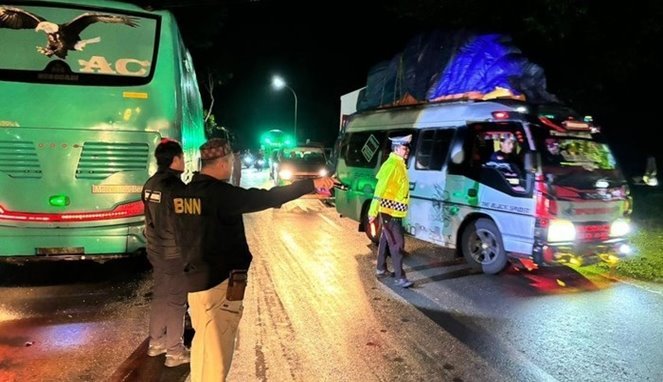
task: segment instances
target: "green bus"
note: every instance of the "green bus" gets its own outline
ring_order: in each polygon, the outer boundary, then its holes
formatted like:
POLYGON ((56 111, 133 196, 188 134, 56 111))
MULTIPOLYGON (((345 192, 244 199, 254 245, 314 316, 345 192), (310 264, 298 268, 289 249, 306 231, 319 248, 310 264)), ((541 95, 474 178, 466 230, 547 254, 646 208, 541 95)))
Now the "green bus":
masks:
POLYGON ((0 39, 3 53, 0 57, 0 260, 15 262, 44 259, 89 259, 100 261, 142 253, 145 246, 143 208, 140 191, 148 176, 157 170, 153 152, 160 140, 166 137, 182 141, 187 162, 185 182, 198 165, 198 147, 204 140, 202 103, 190 54, 184 45, 174 16, 166 11, 148 11, 137 6, 119 2, 96 0, 82 1, 51 0, 47 1, 14 1, 0 6, 0 39))
POLYGON ((287 147, 291 147, 295 145, 295 141, 287 134, 281 130, 277 129, 273 129, 266 132, 261 136, 260 143, 261 149, 268 151, 279 149, 287 147))

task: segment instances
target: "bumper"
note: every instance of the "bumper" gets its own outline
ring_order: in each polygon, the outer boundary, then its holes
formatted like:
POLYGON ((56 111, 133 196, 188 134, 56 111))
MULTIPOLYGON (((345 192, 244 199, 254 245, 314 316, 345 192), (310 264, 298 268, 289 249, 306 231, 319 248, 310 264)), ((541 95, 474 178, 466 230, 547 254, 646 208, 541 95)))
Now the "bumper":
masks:
POLYGON ((577 243, 559 243, 538 245, 534 247, 533 256, 534 262, 539 265, 554 265, 559 264, 582 265, 587 265, 600 262, 615 263, 632 255, 632 248, 627 239, 615 239, 607 242, 575 244, 577 243))
POLYGON ((48 260, 87 260, 104 261, 115 258, 131 256, 145 247, 145 239, 142 233, 143 223, 138 224, 122 225, 103 227, 57 228, 25 228, 0 226, 0 262, 18 262, 48 260))

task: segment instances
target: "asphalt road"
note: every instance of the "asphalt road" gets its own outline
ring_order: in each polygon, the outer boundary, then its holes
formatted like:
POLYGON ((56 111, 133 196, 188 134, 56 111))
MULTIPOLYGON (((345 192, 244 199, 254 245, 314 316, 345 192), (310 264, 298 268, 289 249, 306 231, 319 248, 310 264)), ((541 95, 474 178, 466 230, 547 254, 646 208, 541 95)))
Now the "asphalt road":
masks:
MULTIPOLYGON (((234 362, 228 381, 663 381, 663 289, 660 285, 623 283, 600 275, 590 277, 568 267, 550 268, 532 272, 510 270, 494 277, 473 273, 451 253, 414 240, 407 240, 405 268, 416 287, 401 290, 390 278, 378 280, 374 277, 375 249, 351 220, 339 218, 334 209, 316 200, 298 200, 277 209, 246 215, 247 238, 254 255, 234 362)), ((149 269, 141 259, 103 264, 47 264, 0 267, 0 381, 103 381, 123 375, 129 380, 182 381, 186 375, 186 365, 172 370, 162 367, 159 359, 144 356, 151 282, 149 269)), ((243 185, 267 186, 266 173, 244 173, 243 185)))

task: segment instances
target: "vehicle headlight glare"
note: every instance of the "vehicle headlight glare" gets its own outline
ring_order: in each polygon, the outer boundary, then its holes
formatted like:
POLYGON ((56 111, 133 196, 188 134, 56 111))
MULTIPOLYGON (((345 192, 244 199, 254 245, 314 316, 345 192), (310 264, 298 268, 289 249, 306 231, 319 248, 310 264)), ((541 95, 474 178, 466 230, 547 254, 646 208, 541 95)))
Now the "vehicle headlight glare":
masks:
POLYGON ((627 244, 623 244, 619 247, 619 251, 621 254, 628 255, 629 255, 633 253, 633 250, 631 246, 627 244))
POLYGON ((319 172, 319 176, 324 177, 328 175, 328 171, 325 169, 321 169, 319 172))
POLYGON ((574 225, 571 221, 559 219, 555 219, 550 222, 548 230, 548 242, 566 242, 575 240, 576 235, 576 231, 574 225))
POLYGON ((610 230, 610 237, 619 237, 628 235, 631 231, 631 227, 629 222, 624 219, 619 219, 614 221, 611 225, 610 230))
POLYGON ((290 180, 293 176, 293 175, 292 171, 285 169, 283 171, 282 169, 279 173, 280 178, 284 179, 285 180, 290 180))

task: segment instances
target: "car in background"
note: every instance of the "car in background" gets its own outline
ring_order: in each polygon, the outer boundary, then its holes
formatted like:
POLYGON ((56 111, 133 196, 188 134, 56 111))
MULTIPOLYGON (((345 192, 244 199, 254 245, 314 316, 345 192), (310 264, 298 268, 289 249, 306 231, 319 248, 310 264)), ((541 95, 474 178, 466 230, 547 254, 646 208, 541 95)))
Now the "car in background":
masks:
POLYGON ((317 178, 328 175, 327 162, 327 158, 323 147, 313 146, 304 146, 300 145, 292 148, 282 148, 276 153, 272 167, 272 176, 275 185, 287 185, 297 180, 317 178))

